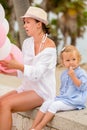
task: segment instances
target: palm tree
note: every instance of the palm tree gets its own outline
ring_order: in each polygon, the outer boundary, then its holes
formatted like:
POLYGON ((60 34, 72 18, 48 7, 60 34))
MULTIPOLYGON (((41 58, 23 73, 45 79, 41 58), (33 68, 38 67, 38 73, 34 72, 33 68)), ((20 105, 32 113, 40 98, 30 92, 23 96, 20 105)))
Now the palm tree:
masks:
MULTIPOLYGON (((48 13, 48 15, 50 11, 51 12, 55 14, 56 14, 57 18, 50 21, 49 20, 51 31, 51 38, 52 36, 54 40, 57 46, 58 46, 60 38, 59 40, 59 37, 58 30, 62 30, 61 31, 63 35, 64 43, 64 45, 67 44, 67 37, 70 36, 71 40, 71 44, 76 45, 76 38, 82 36, 84 32, 84 28, 86 24, 87 26, 87 9, 85 12, 85 7, 86 9, 84 2, 86 0, 50 0, 50 3, 49 0, 43 0, 41 4, 37 6, 39 6, 45 9, 48 13), (63 15, 60 18, 59 15, 61 11, 63 15)), ((13 6, 15 10, 15 14, 13 8, 12 9, 12 4, 9 6, 8 7, 6 13, 10 9, 11 16, 13 16, 11 20, 8 21, 11 22, 12 22, 12 19, 15 19, 15 16, 17 20, 19 25, 19 33, 20 41, 21 45, 26 36, 24 31, 23 28, 23 24, 21 20, 20 21, 20 16, 22 16, 25 12, 29 5, 31 5, 32 2, 35 2, 35 0, 13 0, 13 6), (12 13, 13 11, 13 15, 12 13), (15 15, 16 13, 16 17, 15 15)), ((6 7, 10 0, 5 1, 1 0, 2 4, 3 2, 6 7)), ((14 27, 12 26, 10 25, 10 27, 14 27)))
POLYGON ((15 44, 19 47, 21 48, 22 43, 26 36, 26 34, 23 28, 23 23, 20 17, 21 16, 24 14, 29 5, 29 1, 27 0, 12 0, 14 1, 10 0, 5 0, 7 1, 0 0, 0 2, 4 8, 5 10, 5 16, 9 23, 10 31, 9 29, 8 37, 10 38, 11 42, 15 44), (19 29, 17 33, 14 28, 15 22, 16 20, 19 26, 19 29))
POLYGON ((23 28, 23 22, 20 17, 23 15, 24 15, 24 14, 29 6, 29 1, 27 0, 13 0, 14 9, 15 9, 16 18, 18 22, 19 26, 19 30, 20 40, 21 47, 22 46, 23 40, 24 40, 26 36, 25 32, 23 28))
MULTIPOLYGON (((67 44, 67 37, 70 36, 71 38, 71 43, 72 45, 76 45, 76 39, 77 37, 81 37, 83 34, 85 25, 87 25, 87 11, 85 11, 86 7, 85 0, 50 0, 50 3, 49 0, 45 0, 43 1, 42 2, 41 7, 42 7, 48 12, 53 12, 58 16, 58 13, 59 15, 61 11, 62 12, 62 16, 60 17, 56 17, 58 18, 54 20, 52 20, 51 25, 52 28, 52 23, 55 27, 55 29, 60 29, 64 37, 64 45, 67 44)), ((55 43, 56 41, 58 46, 58 35, 57 30, 54 31, 56 32, 55 34, 53 30, 53 35, 57 37, 55 43)))
POLYGON ((65 42, 63 43, 67 44, 67 36, 70 36, 71 38, 71 43, 72 45, 76 45, 76 38, 79 37, 83 36, 84 29, 85 31, 84 25, 86 25, 86 22, 83 21, 85 21, 84 12, 85 5, 83 1, 78 0, 78 1, 69 2, 65 5, 65 9, 63 13, 63 14, 59 20, 59 22, 60 28, 64 36, 65 40, 65 42))

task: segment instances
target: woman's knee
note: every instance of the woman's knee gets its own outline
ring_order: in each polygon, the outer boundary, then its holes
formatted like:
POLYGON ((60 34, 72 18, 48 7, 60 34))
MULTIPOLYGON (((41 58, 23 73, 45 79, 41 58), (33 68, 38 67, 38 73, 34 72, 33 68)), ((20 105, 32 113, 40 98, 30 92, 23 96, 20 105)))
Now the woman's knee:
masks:
POLYGON ((8 110, 6 109, 10 108, 9 102, 5 100, 0 100, 0 111, 4 110, 8 110))
POLYGON ((4 109, 3 108, 5 107, 4 101, 3 103, 3 100, 0 100, 0 111, 4 109))

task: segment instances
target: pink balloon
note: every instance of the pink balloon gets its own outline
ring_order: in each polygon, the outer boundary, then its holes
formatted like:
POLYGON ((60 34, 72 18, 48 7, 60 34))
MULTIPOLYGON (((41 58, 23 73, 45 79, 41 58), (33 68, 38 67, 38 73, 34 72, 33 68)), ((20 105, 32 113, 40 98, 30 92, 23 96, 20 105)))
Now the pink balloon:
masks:
MULTIPOLYGON (((9 53, 12 53, 17 60, 21 63, 23 63, 23 59, 21 50, 15 45, 13 44, 11 44, 11 52, 9 53)), ((0 70, 8 74, 10 74, 16 72, 18 70, 12 69, 10 69, 6 70, 0 63, 0 70)), ((3 60, 11 60, 11 55, 10 54, 3 60)))
POLYGON ((6 38, 6 32, 4 27, 0 22, 0 48, 4 45, 6 38))

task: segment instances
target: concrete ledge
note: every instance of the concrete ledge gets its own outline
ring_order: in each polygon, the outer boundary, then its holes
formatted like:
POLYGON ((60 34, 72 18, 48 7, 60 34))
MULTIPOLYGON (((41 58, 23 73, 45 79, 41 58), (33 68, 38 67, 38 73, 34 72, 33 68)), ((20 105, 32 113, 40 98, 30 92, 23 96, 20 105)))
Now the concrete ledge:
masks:
MULTIPOLYGON (((51 122, 47 124, 47 128, 58 130, 87 130, 87 109, 83 109, 85 110, 79 110, 79 111, 77 110, 73 111, 61 112, 57 113, 51 122)), ((33 110, 28 112, 22 113, 17 113, 20 115, 29 118, 27 119, 32 119, 32 122, 35 118, 36 114, 38 110, 38 108, 37 108, 33 110)))
MULTIPOLYGON (((45 130, 87 130, 87 108, 85 109, 77 111, 79 110, 72 111, 62 112, 57 113, 51 122, 50 121, 44 129, 45 130)), ((29 130, 29 128, 30 128, 38 110, 38 108, 36 108, 31 111, 20 113, 22 112, 20 112, 13 114, 13 123, 12 130, 29 130)), ((0 95, 1 95, 7 92, 16 88, 20 85, 21 81, 21 80, 15 77, 3 75, 0 75, 0 95)))

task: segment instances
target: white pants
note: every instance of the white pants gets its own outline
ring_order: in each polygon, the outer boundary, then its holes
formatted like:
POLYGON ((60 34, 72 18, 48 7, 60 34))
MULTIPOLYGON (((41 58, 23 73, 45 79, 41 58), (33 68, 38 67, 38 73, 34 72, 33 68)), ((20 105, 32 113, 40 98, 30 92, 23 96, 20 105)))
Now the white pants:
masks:
POLYGON ((47 101, 45 101, 40 108, 40 112, 41 110, 44 114, 45 113, 48 111, 55 114, 56 112, 61 111, 74 110, 75 108, 75 107, 70 105, 70 106, 66 104, 61 101, 57 100, 59 101, 49 100, 47 101))

